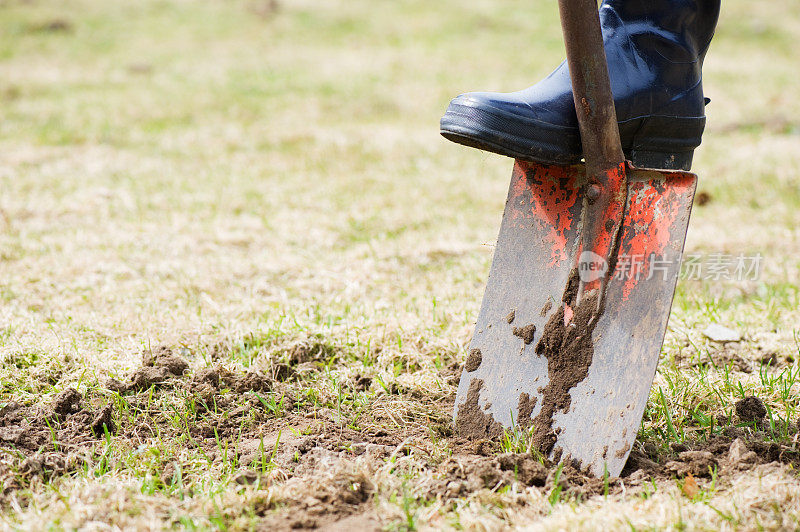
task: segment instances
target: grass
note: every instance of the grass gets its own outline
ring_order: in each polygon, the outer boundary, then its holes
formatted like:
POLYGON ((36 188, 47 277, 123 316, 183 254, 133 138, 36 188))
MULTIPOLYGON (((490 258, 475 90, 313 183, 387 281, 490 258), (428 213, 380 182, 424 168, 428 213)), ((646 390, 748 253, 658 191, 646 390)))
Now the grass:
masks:
MULTIPOLYGON (((688 501, 676 483, 576 502, 555 490, 485 490, 444 502, 422 488, 454 450, 449 442, 453 383, 446 371, 462 363, 488 271, 510 172, 510 161, 449 144, 438 136, 437 121, 449 98, 467 90, 515 90, 532 84, 561 60, 563 49, 554 2, 390 2, 94 2, 71 0, 65 3, 0 1, 0 187, 0 404, 47 405, 59 391, 74 386, 93 409, 112 403, 117 430, 73 451, 62 474, 29 475, 28 454, 0 443, 0 523, 9 529, 72 528, 99 522, 124 528, 248 529, 297 502, 296 494, 331 488, 333 481, 286 479, 277 452, 327 422, 342 434, 384 431, 405 445, 392 444, 392 463, 365 472, 347 463, 328 472, 350 489, 359 482, 371 485, 368 507, 381 527, 392 529, 537 527, 544 528, 796 528, 800 493, 795 472, 785 466, 738 472, 732 480, 701 483, 702 497, 688 501), (121 395, 105 388, 107 377, 125 378, 140 364, 140 352, 163 344, 184 352, 193 373, 219 363, 235 372, 273 370, 279 363, 293 366, 294 380, 246 397, 225 386, 209 397, 180 385, 121 395), (242 442, 260 441, 261 474, 254 483, 242 483, 242 442), (301 344, 309 361, 292 362, 301 344), (210 435, 197 434, 196 427, 221 428, 210 435)), ((685 250, 691 254, 763 254, 763 269, 757 282, 680 281, 662 358, 636 445, 668 450, 677 443, 702 441, 737 423, 732 403, 746 395, 758 395, 769 408, 765 439, 793 448, 800 403, 798 332, 800 113, 796 42, 800 35, 798 6, 787 0, 758 7, 734 0, 724 4, 722 20, 705 65, 709 126, 693 166, 712 201, 694 210, 685 250), (705 339, 700 332, 713 321, 742 331, 744 341, 724 348, 705 339)), ((507 433, 502 451, 528 451, 526 434, 507 433)), ((54 424, 47 452, 62 444, 54 424)))

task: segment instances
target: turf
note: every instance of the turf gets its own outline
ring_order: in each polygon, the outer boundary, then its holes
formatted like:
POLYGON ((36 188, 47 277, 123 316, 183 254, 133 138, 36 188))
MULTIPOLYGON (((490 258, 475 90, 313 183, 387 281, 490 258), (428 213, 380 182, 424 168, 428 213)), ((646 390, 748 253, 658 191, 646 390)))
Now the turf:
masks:
POLYGON ((706 200, 693 211, 686 248, 707 263, 741 255, 763 257, 758 280, 686 279, 679 283, 660 365, 634 451, 660 466, 657 474, 582 486, 532 452, 526 433, 510 432, 502 442, 477 448, 454 437, 450 408, 492 256, 511 167, 510 160, 457 146, 439 137, 437 120, 452 96, 470 90, 517 90, 548 74, 564 54, 554 1, 485 2, 251 1, 28 2, 0 0, 0 380, 0 523, 7 529, 137 528, 240 529, 327 525, 398 530, 433 528, 795 529, 800 517, 800 480, 797 475, 800 224, 800 78, 797 74, 800 7, 791 0, 762 3, 727 1, 705 68, 708 126, 694 165, 706 200), (689 471, 685 454, 725 440, 710 470, 689 471), (758 396, 768 408, 765 419, 747 423, 733 406, 746 396, 758 396), (709 341, 700 332, 712 322, 741 331, 744 340, 723 345, 709 341), (758 455, 736 467, 731 456, 737 438, 758 455), (189 365, 175 374, 162 363, 167 352, 189 365))

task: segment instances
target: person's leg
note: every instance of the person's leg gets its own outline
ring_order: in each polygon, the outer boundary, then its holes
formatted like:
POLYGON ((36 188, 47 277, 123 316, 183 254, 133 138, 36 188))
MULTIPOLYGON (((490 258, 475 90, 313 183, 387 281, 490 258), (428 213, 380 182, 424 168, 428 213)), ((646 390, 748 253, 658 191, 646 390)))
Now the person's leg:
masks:
MULTIPOLYGON (((705 122, 701 72, 703 59, 714 32, 720 9, 720 0, 604 0, 600 8, 600 16, 623 149, 636 166, 690 169, 693 150, 700 144, 705 122)), ((453 99, 441 121, 441 135, 455 142, 512 157, 549 163, 568 164, 580 161, 582 153, 567 64, 563 62, 553 73, 533 87, 513 93, 467 93, 453 99)))

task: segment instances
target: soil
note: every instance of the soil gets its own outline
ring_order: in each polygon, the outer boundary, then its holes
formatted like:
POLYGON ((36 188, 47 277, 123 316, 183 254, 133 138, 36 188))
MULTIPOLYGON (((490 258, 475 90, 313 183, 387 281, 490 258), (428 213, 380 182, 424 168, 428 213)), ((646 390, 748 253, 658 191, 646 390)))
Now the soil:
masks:
POLYGON ((522 392, 519 397, 518 410, 518 424, 523 428, 527 428, 533 423, 532 413, 537 403, 537 397, 530 397, 529 394, 522 392))
POLYGON ((766 407, 759 398, 753 396, 749 396, 740 400, 735 403, 735 410, 740 419, 745 422, 760 422, 766 417, 767 413, 766 407))
POLYGON ((708 204, 712 200, 712 196, 706 191, 701 191, 696 194, 695 199, 695 203, 699 206, 704 206, 708 204))
POLYGON ((512 333, 516 336, 522 339, 525 345, 529 345, 533 341, 536 328, 534 324, 529 324, 523 327, 513 327, 512 333))
POLYGON ((466 399, 458 408, 456 419, 456 429, 459 435, 471 438, 497 438, 502 435, 504 430, 501 424, 481 408, 478 401, 480 392, 484 381, 480 379, 474 378, 470 381, 466 399))
POLYGON ((474 348, 476 349, 471 349, 467 358, 464 368, 465 371, 469 372, 473 372, 477 370, 480 366, 482 361, 482 354, 480 349, 474 348))
MULTIPOLYGON (((26 406, 11 401, 0 410, 0 448, 10 448, 15 449, 26 457, 20 466, 24 478, 39 476, 46 478, 71 471, 83 464, 85 456, 73 450, 83 446, 94 444, 107 433, 112 434, 117 430, 112 419, 113 408, 111 402, 95 408, 85 403, 84 398, 73 388, 69 388, 56 395, 50 404, 26 406)), ((19 483, 12 481, 12 486, 19 483)))
POLYGON ((541 338, 536 346, 536 352, 548 360, 548 384, 540 390, 542 394, 542 409, 533 421, 534 429, 533 442, 542 454, 549 455, 555 444, 557 437, 552 428, 553 416, 556 412, 567 412, 571 402, 570 390, 587 377, 594 353, 592 335, 596 322, 597 295, 593 295, 585 299, 575 308, 575 302, 578 288, 577 271, 573 270, 562 298, 562 304, 547 322, 541 338), (574 313, 570 321, 565 324, 565 313, 568 306, 574 313))
POLYGON ((507 315, 506 320, 508 324, 510 324, 514 322, 515 318, 515 310, 511 310, 509 314, 507 315))
MULTIPOLYGON (((542 408, 534 419, 529 418, 537 401, 526 393, 520 394, 518 424, 523 427, 534 426, 533 443, 542 455, 549 456, 555 445, 558 436, 552 429, 553 417, 556 412, 567 412, 571 402, 570 390, 587 377, 594 353, 592 334, 596 323, 597 295, 585 299, 576 307, 576 301, 579 284, 578 272, 575 268, 571 273, 562 297, 562 304, 548 321, 535 349, 537 354, 547 358, 549 383, 538 391, 542 394, 542 408), (571 319, 565 323, 567 308, 571 314, 571 319)), ((502 426, 477 403, 483 382, 479 379, 472 379, 465 401, 457 407, 456 431, 463 436, 474 438, 495 438, 503 433, 502 426)), ((526 345, 532 343, 536 328, 532 323, 524 327, 514 327, 511 332, 522 339, 526 345)), ((477 367, 474 352, 479 350, 472 350, 464 369, 469 372, 477 367)), ((508 318, 513 318, 513 310, 508 318)))
MULTIPOLYGON (((593 496, 645 489, 654 481, 674 483, 675 477, 715 478, 720 486, 739 471, 774 462, 800 467, 800 456, 791 442, 773 442, 769 432, 751 427, 723 426, 722 433, 698 442, 686 442, 665 450, 648 443, 636 442, 620 479, 597 480, 566 458, 560 467, 538 453, 503 453, 497 439, 503 429, 477 405, 482 380, 472 378, 466 403, 460 406, 457 425, 450 418, 451 399, 444 395, 434 400, 428 398, 429 422, 384 430, 379 418, 381 405, 398 397, 372 396, 359 430, 343 425, 321 410, 310 412, 277 381, 260 372, 236 372, 219 365, 192 371, 185 368, 177 375, 158 363, 170 357, 154 357, 153 366, 142 366, 131 373, 130 382, 146 368, 164 368, 169 386, 159 382, 146 391, 130 386, 124 399, 132 411, 147 412, 155 394, 189 393, 198 405, 208 404, 207 412, 190 424, 187 445, 199 447, 213 464, 223 460, 218 441, 225 440, 238 457, 239 467, 232 480, 242 485, 281 486, 281 498, 268 498, 254 508, 261 529, 377 529, 384 525, 375 513, 375 472, 388 470, 421 472, 419 489, 444 503, 482 491, 514 486, 514 491, 529 488, 549 493, 559 487, 562 499, 586 499, 593 496), (255 390, 279 389, 287 406, 280 418, 266 410, 255 390), (269 453, 276 467, 270 470, 263 469, 264 449, 276 450, 269 453), (449 449, 444 455, 436 450, 449 449)), ((177 428, 169 421, 153 427, 154 419, 120 413, 116 427, 114 404, 103 391, 87 398, 73 388, 69 388, 32 406, 9 401, 0 411, 0 497, 26 488, 35 480, 67 475, 101 459, 106 432, 123 441, 143 441, 150 437, 178 438, 177 428)), ((519 400, 519 424, 528 427, 537 399, 521 393, 519 400)), ((761 400, 750 396, 736 404, 739 417, 760 415, 761 400)), ((177 467, 168 461, 158 476, 166 484, 179 475, 177 467)), ((353 375, 346 381, 354 389, 372 384, 368 376, 353 375)))

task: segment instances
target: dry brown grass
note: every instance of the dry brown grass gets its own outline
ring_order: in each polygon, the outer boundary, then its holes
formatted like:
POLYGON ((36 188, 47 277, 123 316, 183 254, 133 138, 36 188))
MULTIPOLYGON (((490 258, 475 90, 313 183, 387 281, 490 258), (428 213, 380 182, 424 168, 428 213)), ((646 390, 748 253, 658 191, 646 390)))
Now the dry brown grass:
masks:
MULTIPOLYGON (((799 482, 789 460, 742 471, 721 468, 719 481, 699 479, 703 495, 691 500, 680 493, 680 478, 615 488, 607 497, 553 497, 553 488, 513 484, 446 497, 434 488, 448 455, 467 452, 450 435, 454 369, 462 362, 488 269, 510 172, 510 161, 450 145, 437 135, 437 119, 450 97, 465 90, 514 90, 531 84, 560 60, 562 45, 553 2, 418 2, 70 2, 0 2, 0 357, 0 403, 48 407, 55 393, 76 386, 88 410, 112 403, 117 433, 59 451, 76 459, 75 467, 52 474, 25 470, 24 461, 42 454, 0 440, 0 518, 7 529, 71 529, 252 528, 289 525, 286 515, 320 506, 319 524, 358 515, 360 526, 489 529, 796 529, 800 513, 799 482), (276 415, 254 393, 192 387, 192 375, 218 364, 237 374, 272 371, 293 356, 299 343, 317 347, 322 355, 293 363, 294 380, 274 382, 262 398, 293 401, 276 415), (169 386, 119 395, 107 389, 108 376, 124 380, 141 365, 141 353, 161 345, 183 350, 191 370, 169 386), (273 441, 280 430, 279 452, 265 468, 239 463, 239 445, 273 441), (303 499, 333 488, 368 495, 352 510, 303 499), (289 449, 308 439, 320 448, 295 460, 289 449), (228 427, 217 437, 194 433, 192 427, 228 427), (220 406, 207 412, 196 405, 202 395, 220 406), (358 438, 379 446, 357 455, 358 438), (240 483, 249 470, 258 481, 240 483), (359 389, 358 376, 372 379, 359 389)), ((790 0, 754 5, 738 0, 725 3, 720 28, 705 67, 709 128, 694 167, 712 201, 694 211, 687 252, 760 253, 765 257, 763 277, 752 283, 685 282, 680 284, 655 388, 637 444, 657 448, 663 461, 674 457, 666 413, 691 445, 703 432, 685 418, 695 412, 724 418, 742 392, 759 395, 795 432, 744 429, 749 436, 796 450, 798 384, 783 390, 776 377, 797 367, 800 135, 798 6, 790 0), (708 322, 726 323, 745 333, 742 343, 722 349, 699 335, 708 322), (752 365, 750 373, 708 365, 708 356, 731 359, 731 352, 752 365), (759 372, 760 360, 774 353, 775 364, 759 372)), ((40 451, 47 453, 64 443, 53 437, 40 451)))

